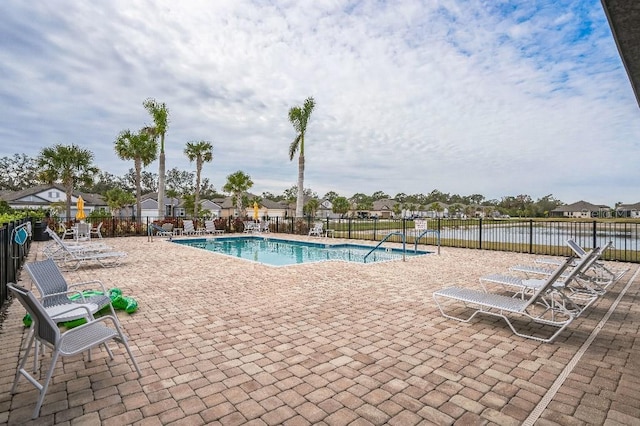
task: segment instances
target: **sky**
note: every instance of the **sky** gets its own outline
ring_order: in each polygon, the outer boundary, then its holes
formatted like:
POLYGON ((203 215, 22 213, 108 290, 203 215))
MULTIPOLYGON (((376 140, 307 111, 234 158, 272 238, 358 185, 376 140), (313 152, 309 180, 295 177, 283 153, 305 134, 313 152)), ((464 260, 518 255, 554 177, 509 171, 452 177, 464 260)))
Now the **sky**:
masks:
MULTIPOLYGON (((297 183, 298 161, 289 159, 289 146, 296 136, 287 111, 312 95, 316 103, 305 136, 305 186, 321 196, 331 190, 347 198, 356 193, 427 194, 433 191, 462 195, 482 194, 488 200, 524 194, 536 199, 551 195, 567 204, 583 200, 596 204, 637 203, 640 177, 640 111, 599 0, 570 1, 556 0, 215 0, 125 0, 81 2, 74 0, 5 0, 0 3, 0 157, 21 153, 36 157, 45 146, 76 144, 93 152, 97 167, 120 177, 134 165, 116 156, 113 143, 123 129, 138 130, 153 123, 142 103, 148 97, 167 104, 170 121, 166 136, 166 169, 196 170, 184 154, 186 142, 206 140, 213 144, 213 161, 205 164, 202 173, 220 192, 229 174, 242 170, 255 182, 250 192, 280 194, 297 183)), ((145 169, 158 173, 157 160, 145 169)))

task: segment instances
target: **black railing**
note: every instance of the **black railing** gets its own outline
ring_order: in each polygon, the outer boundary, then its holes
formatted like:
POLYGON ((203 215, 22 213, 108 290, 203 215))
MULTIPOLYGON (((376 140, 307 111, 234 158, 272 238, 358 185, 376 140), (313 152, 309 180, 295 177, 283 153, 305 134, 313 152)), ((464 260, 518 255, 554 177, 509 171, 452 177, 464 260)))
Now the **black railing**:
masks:
MULTIPOLYGON (((549 255, 570 255, 570 250, 565 241, 570 238, 586 249, 603 246, 609 241, 613 241, 613 248, 604 253, 603 258, 608 260, 640 263, 640 222, 627 219, 603 221, 509 219, 505 220, 479 219, 429 219, 429 229, 438 230, 441 246, 549 255)), ((275 217, 270 219, 270 232, 306 235, 315 222, 323 222, 324 229, 330 229, 330 236, 349 239, 380 241, 389 236, 388 241, 402 243, 401 233, 405 235, 407 244, 414 244, 416 238, 420 236, 414 229, 414 221, 409 219, 331 219, 327 218, 317 219, 308 218, 300 219, 275 217)), ((20 246, 13 238, 14 230, 29 220, 24 219, 0 225, 0 305, 4 306, 8 298, 6 283, 15 281, 19 270, 30 248, 30 240, 20 246)), ((157 220, 145 217, 141 222, 133 218, 104 218, 87 218, 94 228, 102 221, 101 233, 104 238, 147 235, 149 223, 173 223, 175 228, 182 228, 183 218, 179 217, 157 220)), ((228 233, 242 232, 243 220, 226 218, 216 220, 216 227, 228 233)), ((438 233, 423 235, 418 244, 437 246, 438 233)), ((70 222, 50 220, 47 225, 54 230, 60 229, 60 222, 70 226, 70 222)), ((204 228, 204 218, 194 219, 196 228, 204 228)), ((35 222, 32 227, 36 232, 40 224, 35 222)))
POLYGON ((31 237, 22 240, 20 235, 17 239, 15 231, 29 223, 31 219, 22 219, 6 223, 0 224, 0 311, 4 308, 9 298, 7 283, 16 282, 18 277, 18 273, 28 254, 31 244, 31 237))

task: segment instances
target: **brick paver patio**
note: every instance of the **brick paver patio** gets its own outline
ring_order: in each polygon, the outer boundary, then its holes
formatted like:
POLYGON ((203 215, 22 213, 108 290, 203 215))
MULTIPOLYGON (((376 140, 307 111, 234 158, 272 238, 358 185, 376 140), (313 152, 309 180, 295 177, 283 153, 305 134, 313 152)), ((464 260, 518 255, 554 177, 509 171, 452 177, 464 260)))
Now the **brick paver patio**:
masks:
MULTIPOLYGON (((144 376, 138 380, 121 347, 113 346, 116 359, 111 362, 104 351, 96 350, 91 363, 78 356, 59 362, 38 420, 30 419, 38 393, 23 377, 14 396, 9 393, 26 330, 22 327, 23 307, 13 301, 1 326, 0 424, 125 425, 207 424, 298 425, 530 424, 547 425, 640 425, 640 315, 637 265, 631 265, 628 273, 550 345, 515 337, 503 321, 483 315, 466 324, 442 318, 430 294, 447 285, 477 286, 480 275, 506 271, 509 266, 534 260, 530 255, 443 248, 441 254, 388 263, 367 265, 334 262, 283 267, 270 267, 172 244, 157 238, 123 238, 104 241, 130 255, 119 268, 84 267, 65 274, 71 282, 98 279, 139 301, 139 310, 133 314, 118 312, 144 376)), ((29 261, 41 260, 41 243, 33 243, 29 261)), ((20 284, 32 287, 25 272, 20 284)), ((48 368, 48 353, 41 362, 48 368)))

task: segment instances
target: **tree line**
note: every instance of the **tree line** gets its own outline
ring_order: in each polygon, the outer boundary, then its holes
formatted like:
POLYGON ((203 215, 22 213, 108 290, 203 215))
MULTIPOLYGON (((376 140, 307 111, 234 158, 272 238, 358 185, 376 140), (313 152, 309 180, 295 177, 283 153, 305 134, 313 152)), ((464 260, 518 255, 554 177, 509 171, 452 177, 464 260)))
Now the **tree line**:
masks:
MULTIPOLYGON (((185 143, 184 153, 196 167, 195 173, 174 168, 166 171, 165 152, 165 138, 169 125, 169 111, 164 103, 148 98, 143 103, 153 122, 136 130, 124 129, 115 137, 114 150, 120 159, 133 162, 133 167, 123 176, 116 176, 108 172, 99 170, 93 163, 93 152, 74 144, 68 145, 58 144, 43 149, 36 158, 21 154, 0 158, 0 167, 4 172, 0 177, 0 190, 19 191, 43 183, 59 183, 65 187, 67 217, 70 217, 72 190, 102 195, 108 205, 113 211, 134 203, 141 212, 141 196, 153 192, 158 194, 158 217, 164 217, 164 197, 185 199, 193 215, 197 217, 201 199, 222 198, 208 178, 201 178, 203 164, 213 160, 213 143, 203 140, 196 140, 185 143), (159 172, 154 173, 144 169, 159 158, 159 172)), ((384 199, 393 199, 393 213, 428 211, 442 211, 445 204, 450 214, 464 213, 469 214, 478 206, 506 215, 533 217, 545 216, 562 202, 549 195, 535 201, 528 195, 507 196, 499 200, 487 200, 480 193, 464 196, 434 190, 427 194, 411 194, 400 193, 391 196, 379 190, 370 195, 357 193, 348 198, 331 190, 321 198, 313 191, 304 187, 304 149, 305 137, 315 102, 313 97, 308 97, 302 106, 293 106, 287 114, 296 134, 289 148, 289 160, 293 160, 298 152, 298 183, 278 195, 266 192, 252 200, 247 200, 245 194, 253 185, 251 177, 241 170, 229 175, 221 191, 232 195, 238 215, 250 203, 268 199, 275 201, 296 202, 296 218, 305 214, 313 216, 320 206, 320 199, 331 200, 334 212, 344 214, 350 210, 373 211, 373 202, 384 199)))

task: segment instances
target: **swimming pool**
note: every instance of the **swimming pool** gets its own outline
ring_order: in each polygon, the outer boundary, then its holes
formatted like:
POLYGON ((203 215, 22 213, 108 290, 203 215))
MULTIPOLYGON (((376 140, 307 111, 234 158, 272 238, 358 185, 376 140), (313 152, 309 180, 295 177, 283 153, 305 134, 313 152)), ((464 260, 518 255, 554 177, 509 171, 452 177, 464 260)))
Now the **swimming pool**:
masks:
MULTIPOLYGON (((251 236, 247 237, 234 237, 183 239, 173 240, 174 243, 195 247, 218 253, 232 256, 273 266, 282 266, 331 260, 364 263, 370 263, 397 260, 403 259, 403 250, 393 248, 379 248, 369 254, 373 247, 349 244, 329 244, 310 242, 286 240, 251 236)), ((406 257, 429 254, 425 251, 406 250, 406 257)))

